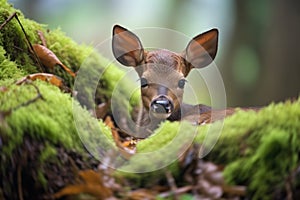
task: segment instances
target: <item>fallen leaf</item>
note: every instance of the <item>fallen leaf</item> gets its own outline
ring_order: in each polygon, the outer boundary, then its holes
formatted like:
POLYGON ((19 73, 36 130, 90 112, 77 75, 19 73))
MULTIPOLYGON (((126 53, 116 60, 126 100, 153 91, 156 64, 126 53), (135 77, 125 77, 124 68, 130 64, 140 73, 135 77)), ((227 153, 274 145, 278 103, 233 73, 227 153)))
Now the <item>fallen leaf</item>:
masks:
POLYGON ((58 65, 61 67, 73 77, 75 77, 76 76, 74 72, 63 64, 57 57, 53 52, 46 47, 38 44, 37 44, 32 45, 32 46, 36 54, 40 60, 43 65, 52 70, 53 70, 56 65, 58 65))
POLYGON ((118 132, 115 126, 114 125, 113 121, 112 121, 110 116, 107 116, 104 122, 107 126, 111 128, 112 136, 116 145, 118 148, 121 154, 125 159, 129 159, 134 153, 135 155, 136 149, 136 144, 138 142, 134 139, 132 139, 122 142, 118 132))
POLYGON ((70 89, 66 86, 61 78, 55 75, 47 73, 34 73, 36 74, 31 74, 24 77, 20 79, 16 82, 16 85, 20 85, 24 83, 29 80, 33 81, 37 80, 41 80, 49 83, 56 86, 65 91, 69 91, 70 89))
POLYGON ((110 105, 110 101, 106 102, 105 102, 98 105, 95 109, 95 114, 98 120, 99 119, 105 119, 103 118, 107 115, 110 105))
POLYGON ((64 196, 77 195, 83 193, 88 194, 99 199, 103 199, 111 197, 113 193, 111 189, 105 186, 105 185, 102 178, 102 173, 91 170, 84 170, 86 171, 81 171, 77 174, 82 178, 83 182, 73 185, 70 185, 65 187, 58 192, 53 195, 54 199, 60 198, 64 196))

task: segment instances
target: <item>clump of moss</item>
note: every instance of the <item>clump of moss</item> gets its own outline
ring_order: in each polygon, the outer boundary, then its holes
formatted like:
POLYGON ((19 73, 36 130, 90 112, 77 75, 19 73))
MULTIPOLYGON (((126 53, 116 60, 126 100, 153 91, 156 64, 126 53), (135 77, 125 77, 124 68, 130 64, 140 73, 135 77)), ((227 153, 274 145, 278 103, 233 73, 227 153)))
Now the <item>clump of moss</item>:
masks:
MULTIPOLYGON (((9 60, 14 61, 19 69, 20 68, 28 73, 32 73, 37 72, 36 64, 33 59, 32 54, 30 53, 28 44, 26 42, 25 36, 16 18, 13 18, 10 22, 5 25, 0 31, 0 46, 2 46, 5 51, 7 56, 9 60)), ((41 30, 42 26, 31 20, 26 20, 19 10, 15 10, 11 5, 7 4, 5 0, 1 0, 0 17, 0 23, 4 22, 9 16, 15 12, 17 12, 19 19, 23 25, 29 39, 31 43, 36 43, 38 40, 38 36, 36 30, 41 30)))
MULTIPOLYGON (((35 82, 45 100, 40 99, 28 106, 19 108, 18 110, 12 112, 12 114, 5 119, 8 126, 6 129, 6 136, 9 137, 9 145, 3 147, 3 152, 9 155, 23 137, 25 133, 29 134, 34 137, 44 138, 55 143, 63 139, 67 147, 75 147, 79 145, 72 142, 72 136, 69 132, 75 133, 75 129, 70 127, 61 127, 61 125, 66 126, 71 126, 68 124, 72 124, 71 101, 71 97, 68 97, 69 95, 62 94, 57 87, 42 84, 44 83, 35 82)), ((28 84, 20 86, 12 86, 8 88, 8 91, 1 93, 1 110, 8 110, 28 101, 29 100, 34 98, 37 94, 34 87, 28 84)), ((77 136, 73 134, 73 138, 77 136)))
MULTIPOLYGON (((28 143, 23 140, 29 137, 29 141, 33 141, 36 146, 31 148, 39 148, 33 152, 40 152, 40 155, 32 155, 30 156, 37 157, 30 170, 34 171, 38 174, 37 179, 45 188, 47 178, 43 177, 43 168, 50 160, 56 156, 56 148, 61 147, 68 150, 73 150, 84 155, 86 152, 82 144, 84 137, 97 138, 97 139, 84 140, 85 144, 91 147, 111 148, 113 145, 109 129, 100 121, 92 117, 88 111, 84 109, 76 102, 73 103, 70 95, 62 93, 58 88, 41 81, 36 81, 33 83, 38 89, 44 99, 39 99, 27 105, 28 102, 37 96, 37 90, 30 84, 26 84, 19 86, 13 85, 7 86, 6 90, 0 93, 0 108, 1 114, 8 113, 4 115, 4 120, 0 120, 0 138, 2 142, 1 147, 1 173, 11 169, 11 159, 15 159, 16 155, 20 156, 23 160, 27 157, 25 151, 23 156, 19 155, 20 147, 25 148, 28 143), (80 119, 77 124, 74 124, 73 113, 74 110, 79 113, 80 119), (78 137, 77 130, 80 130, 81 135, 78 137)), ((1 180, 6 180, 6 189, 11 183, 6 178, 5 174, 0 173, 1 180)), ((19 161, 22 163, 26 161, 19 161)))
POLYGON ((159 128, 154 131, 153 135, 146 139, 141 141, 137 145, 137 153, 130 158, 130 160, 126 161, 119 166, 116 176, 122 176, 132 181, 132 186, 139 187, 150 187, 164 179, 166 171, 170 171, 174 177, 180 176, 179 166, 176 160, 193 144, 193 140, 197 133, 197 127, 192 125, 187 122, 171 122, 167 121, 162 123, 159 128))
POLYGON ((17 65, 13 62, 7 59, 6 58, 5 56, 6 52, 2 46, 0 46, 0 80, 9 79, 15 77, 21 77, 25 75, 25 72, 22 70, 17 68, 17 65))
MULTIPOLYGON (((32 73, 40 72, 41 69, 33 56, 23 32, 15 17, 0 30, 0 84, 1 88, 0 95, 0 133, 1 165, 0 174, 1 180, 0 187, 5 186, 4 190, 5 195, 13 194, 15 186, 11 177, 15 177, 18 164, 24 166, 26 170, 33 170, 32 178, 45 187, 47 180, 43 166, 49 167, 48 163, 55 157, 58 149, 62 148, 68 151, 74 151, 78 154, 86 155, 86 150, 83 145, 94 153, 100 145, 103 151, 113 147, 110 129, 105 126, 103 122, 92 117, 88 111, 81 106, 93 108, 94 104, 93 100, 94 93, 88 88, 83 88, 82 92, 83 96, 87 97, 87 102, 81 101, 81 105, 68 94, 64 94, 56 87, 40 81, 35 81, 31 84, 24 84, 20 86, 15 85, 15 82, 22 77, 32 73), (38 146, 29 159, 36 160, 30 164, 30 168, 26 164, 27 160, 26 152, 20 153, 21 149, 29 148, 32 144, 38 146), (40 94, 44 97, 26 105, 28 102, 36 97, 37 92, 33 84, 38 87, 40 94), (73 111, 78 112, 76 124, 74 122, 73 111), (78 138, 78 129, 81 132, 78 138)), ((16 10, 4 0, 0 0, 1 4, 0 13, 0 23, 4 22, 12 13, 16 12, 28 36, 29 41, 33 44, 41 43, 37 31, 43 32, 47 41, 48 48, 52 50, 60 60, 74 71, 77 71, 86 58, 89 57, 90 65, 97 66, 96 70, 104 70, 106 66, 106 60, 94 51, 92 47, 84 45, 79 45, 74 42, 59 30, 51 31, 47 31, 45 26, 25 18, 20 11, 16 10)), ((98 89, 99 102, 109 99, 113 89, 112 89, 117 80, 109 76, 119 74, 125 74, 114 65, 110 65, 110 74, 104 76, 102 82, 109 83, 98 89)), ((73 87, 74 79, 64 71, 57 67, 54 73, 63 78, 67 82, 68 86, 73 87)), ((89 73, 94 74, 95 70, 90 70, 89 73)), ((123 90, 122 95, 127 90, 123 90)), ((89 81, 88 77, 85 81, 89 81)))
MULTIPOLYGON (((25 18, 21 12, 15 9, 4 0, 1 0, 0 17, 0 22, 4 22, 12 13, 17 12, 17 15, 21 22, 28 37, 29 42, 27 40, 17 20, 14 18, 3 27, 0 32, 0 45, 4 49, 0 49, 0 54, 6 55, 4 57, 0 57, 0 62, 4 61, 6 66, 8 61, 14 62, 17 68, 25 74, 29 74, 43 71, 53 73, 61 77, 68 86, 73 88, 74 83, 74 79, 60 67, 58 65, 52 70, 44 66, 40 66, 29 47, 28 42, 32 44, 41 44, 42 42, 37 32, 42 32, 46 40, 47 46, 58 58, 61 62, 75 72, 81 67, 87 70, 80 70, 85 72, 85 76, 81 75, 79 81, 81 85, 78 92, 78 101, 89 109, 94 109, 96 99, 96 105, 104 102, 108 102, 114 89, 119 80, 125 73, 100 55, 91 46, 83 45, 79 45, 67 36, 59 29, 51 31, 47 30, 45 25, 41 25, 31 20, 25 18), (103 74, 101 78, 94 75, 103 74), (90 87, 93 83, 95 87, 90 87), (106 70, 108 66, 110 70, 106 70)), ((120 85, 118 105, 123 105, 128 93, 128 85, 132 85, 129 80, 126 84, 120 85)), ((132 99, 130 107, 137 104, 137 95, 132 99)), ((3 74, 0 70, 0 77, 8 77, 8 75, 2 68, 3 74)), ((19 78, 19 76, 14 77, 19 78)))
MULTIPOLYGON (((197 129, 191 125, 184 122, 166 122, 151 136, 137 144, 137 152, 142 153, 133 156, 129 163, 120 169, 131 171, 135 170, 141 172, 146 169, 159 169, 157 163, 162 165, 166 161, 174 154, 178 157, 178 153, 184 148, 184 142, 188 134, 192 134, 195 130, 197 131, 193 143, 202 145, 202 150, 212 150, 204 159, 220 164, 225 166, 224 177, 228 183, 247 186, 248 196, 254 199, 271 199, 275 197, 278 192, 284 195, 285 181, 299 165, 300 141, 300 98, 295 101, 287 101, 283 103, 271 104, 257 112, 249 110, 247 111, 239 110, 233 115, 227 118, 223 121, 218 121, 212 124, 201 126, 197 129), (174 148, 168 148, 168 151, 159 151, 172 143, 177 136, 177 133, 181 135, 180 142, 174 144, 174 148), (143 154, 150 152, 150 155, 143 154)), ((162 171, 155 171, 155 173, 150 173, 135 175, 126 175, 144 185, 143 179, 152 180, 160 176, 162 171)), ((174 162, 171 169, 176 177, 178 168, 174 162)))
MULTIPOLYGON (((36 101, 27 106, 22 106, 16 110, 12 110, 10 115, 6 117, 4 121, 6 125, 3 130, 8 143, 3 146, 2 152, 9 156, 14 149, 22 142, 22 139, 26 133, 33 138, 51 143, 55 145, 60 144, 67 148, 73 148, 78 150, 82 149, 81 141, 79 140, 73 117, 73 109, 77 110, 82 117, 82 121, 87 124, 93 124, 87 126, 94 126, 93 123, 97 123, 99 127, 95 127, 95 129, 105 125, 93 118, 88 111, 80 107, 78 103, 73 104, 71 96, 68 94, 61 93, 58 88, 41 81, 35 81, 34 83, 39 90, 43 98, 36 101)), ((26 85, 17 86, 13 85, 8 87, 7 91, 0 93, 0 99, 1 103, 0 110, 3 111, 16 107, 34 98, 37 94, 37 92, 31 84, 24 84, 26 85)))
MULTIPOLYGON (((285 181, 290 174, 299 166, 300 140, 300 98, 295 102, 288 101, 284 103, 272 104, 262 109, 257 113, 253 111, 240 111, 224 120, 224 126, 218 141, 206 159, 208 159, 221 164, 225 164, 224 176, 229 183, 248 186, 248 195, 254 199, 273 199, 275 196, 275 188, 284 193, 285 181)), ((199 134, 195 141, 202 144, 203 139, 199 134)), ((216 123, 208 127, 220 126, 216 123)))

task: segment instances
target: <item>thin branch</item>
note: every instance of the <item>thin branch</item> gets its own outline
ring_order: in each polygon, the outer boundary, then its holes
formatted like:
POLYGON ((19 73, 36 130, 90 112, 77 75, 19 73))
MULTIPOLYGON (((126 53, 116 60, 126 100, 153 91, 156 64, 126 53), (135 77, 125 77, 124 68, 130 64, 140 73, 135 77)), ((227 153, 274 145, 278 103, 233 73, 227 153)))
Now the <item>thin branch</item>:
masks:
MULTIPOLYGON (((176 190, 176 194, 178 195, 186 193, 190 191, 194 188, 192 185, 187 185, 189 186, 186 186, 179 188, 176 190)), ((160 198, 166 198, 171 196, 174 195, 174 191, 169 191, 161 193, 159 195, 160 198)))
POLYGON ((16 16, 16 12, 15 12, 11 15, 1 24, 0 29, 1 30, 6 24, 12 20, 12 18, 16 16))
POLYGON ((294 181, 295 181, 295 177, 296 177, 300 170, 300 166, 297 166, 296 168, 292 170, 292 171, 288 176, 285 181, 285 187, 287 195, 286 198, 288 200, 292 200, 294 196, 293 193, 293 184, 295 184, 294 181))
POLYGON ((40 92, 39 88, 37 86, 30 82, 25 82, 28 84, 29 84, 35 88, 37 93, 37 96, 32 99, 29 100, 23 103, 22 103, 15 107, 10 110, 14 111, 22 107, 25 107, 35 102, 39 99, 45 100, 45 99, 40 92))
POLYGON ((43 66, 35 51, 34 50, 32 45, 27 34, 26 33, 26 32, 23 26, 18 17, 16 12, 15 12, 11 15, 1 24, 0 29, 0 30, 15 17, 22 30, 23 34, 24 33, 26 40, 27 45, 29 46, 30 50, 34 55, 34 57, 39 66, 41 71, 43 72, 43 66))
POLYGON ((174 178, 171 173, 170 171, 166 171, 166 173, 165 174, 169 185, 171 189, 171 192, 173 195, 174 200, 178 200, 179 199, 178 194, 177 188, 174 178))
POLYGON ((8 116, 14 111, 15 111, 20 108, 23 107, 29 106, 31 104, 37 101, 38 99, 45 100, 45 99, 41 93, 38 87, 32 83, 27 81, 28 82, 24 82, 28 84, 29 84, 34 87, 37 93, 37 94, 34 98, 20 104, 15 107, 11 108, 8 110, 4 111, 0 110, 0 122, 8 116))
POLYGON ((43 67, 41 66, 43 66, 39 58, 34 50, 32 45, 29 39, 28 35, 27 35, 25 30, 17 15, 15 13, 15 17, 19 24, 25 36, 27 43, 28 44, 30 49, 34 55, 35 58, 39 66, 41 71, 43 72, 43 67))

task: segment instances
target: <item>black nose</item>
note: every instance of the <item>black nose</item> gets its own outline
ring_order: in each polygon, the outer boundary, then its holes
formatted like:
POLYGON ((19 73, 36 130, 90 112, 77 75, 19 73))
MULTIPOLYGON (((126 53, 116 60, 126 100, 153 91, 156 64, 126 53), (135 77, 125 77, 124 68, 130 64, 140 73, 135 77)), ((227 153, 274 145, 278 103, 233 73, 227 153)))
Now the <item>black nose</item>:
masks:
POLYGON ((172 112, 173 110, 173 104, 167 97, 163 96, 159 96, 158 98, 154 99, 151 103, 151 108, 152 112, 160 114, 168 114, 172 112))

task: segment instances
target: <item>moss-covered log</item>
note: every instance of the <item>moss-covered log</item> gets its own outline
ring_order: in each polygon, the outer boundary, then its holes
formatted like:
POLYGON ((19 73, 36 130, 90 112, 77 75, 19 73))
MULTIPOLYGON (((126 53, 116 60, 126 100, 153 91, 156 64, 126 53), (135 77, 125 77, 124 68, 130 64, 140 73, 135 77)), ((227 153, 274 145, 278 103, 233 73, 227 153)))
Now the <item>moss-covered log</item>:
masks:
MULTIPOLYGON (((18 86, 15 84, 20 78, 36 72, 50 72, 62 78, 68 87, 72 88, 75 79, 57 65, 54 70, 48 69, 44 66, 40 66, 30 48, 29 43, 38 44, 42 42, 37 33, 42 32, 45 37, 48 48, 67 66, 76 72, 88 56, 89 66, 97 66, 97 68, 90 68, 89 74, 95 74, 97 70, 104 71, 107 66, 107 62, 102 56, 95 52, 91 46, 79 45, 66 36, 61 30, 48 31, 46 26, 25 18, 20 11, 16 10, 4 0, 0 0, 0 23, 5 22, 15 11, 26 33, 24 33, 21 26, 14 17, 3 26, 0 31, 0 146, 1 155, 0 160, 0 199, 3 195, 8 199, 15 199, 20 198, 20 190, 24 199, 43 198, 42 194, 51 194, 68 182, 71 183, 74 179, 72 171, 76 168, 94 168, 97 162, 87 153, 77 133, 73 117, 73 108, 81 113, 77 121, 89 129, 81 131, 81 137, 89 136, 91 131, 100 129, 102 134, 106 135, 103 141, 94 140, 94 144, 106 146, 105 142, 111 139, 110 131, 102 122, 93 117, 87 109, 94 109, 95 105, 108 101, 113 90, 113 86, 124 72, 110 64, 110 70, 101 77, 101 87, 97 87, 97 91, 92 91, 85 87, 77 96, 78 102, 74 101, 70 94, 64 93, 56 87, 46 82, 38 81, 23 84, 18 86), (38 95, 40 98, 35 99, 38 95)), ((126 89, 126 84, 120 93, 120 100, 126 89)), ((90 82, 87 77, 82 82, 90 82)), ((101 134, 97 139, 101 138, 101 134)))
MULTIPOLYGON (((211 151, 204 159, 225 166, 224 173, 225 180, 229 183, 235 185, 247 185, 247 196, 253 199, 281 199, 288 195, 287 187, 290 183, 291 191, 295 191, 299 190, 299 172, 300 162, 299 158, 300 148, 300 99, 276 104, 272 104, 258 111, 245 111, 237 109, 237 112, 223 121, 219 121, 214 123, 199 127, 196 136, 194 140, 194 144, 200 144, 204 150, 213 147, 211 151)), ((190 135, 194 129, 190 125, 178 123, 166 123, 151 137, 146 140, 140 142, 137 147, 138 151, 143 152, 150 152, 165 146, 174 138, 178 135, 190 135), (181 132, 176 131, 180 128, 181 132)), ((138 156, 132 158, 133 165, 136 169, 148 167, 155 162, 151 159, 143 159, 138 156)), ((168 154, 175 154, 182 150, 177 145, 185 139, 181 139, 175 145, 163 154, 159 154, 154 158, 165 160, 165 156, 169 157, 168 154)), ((171 169, 176 170, 173 164, 171 169)))

